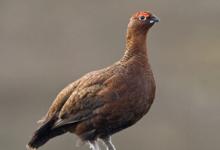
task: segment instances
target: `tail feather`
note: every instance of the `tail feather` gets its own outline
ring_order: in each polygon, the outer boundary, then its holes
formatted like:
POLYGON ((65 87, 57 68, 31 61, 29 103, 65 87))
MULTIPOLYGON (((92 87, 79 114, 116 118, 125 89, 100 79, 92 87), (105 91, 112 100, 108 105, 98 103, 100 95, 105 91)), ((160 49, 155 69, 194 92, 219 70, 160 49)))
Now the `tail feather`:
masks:
POLYGON ((65 133, 68 131, 66 126, 64 126, 57 128, 52 128, 57 119, 57 115, 54 115, 54 116, 42 125, 39 129, 35 131, 33 136, 31 140, 29 142, 27 146, 28 149, 32 150, 36 149, 44 144, 49 140, 52 138, 65 133))

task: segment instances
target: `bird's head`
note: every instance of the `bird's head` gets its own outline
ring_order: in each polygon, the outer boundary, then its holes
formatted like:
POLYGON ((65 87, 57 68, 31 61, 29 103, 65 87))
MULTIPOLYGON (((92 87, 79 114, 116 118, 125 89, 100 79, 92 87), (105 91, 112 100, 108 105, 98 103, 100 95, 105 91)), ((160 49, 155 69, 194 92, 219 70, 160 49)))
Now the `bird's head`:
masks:
POLYGON ((141 11, 136 13, 130 18, 130 21, 128 25, 128 28, 132 30, 137 31, 144 33, 146 33, 155 23, 159 22, 159 18, 158 18, 154 15, 149 12, 145 11, 141 11))

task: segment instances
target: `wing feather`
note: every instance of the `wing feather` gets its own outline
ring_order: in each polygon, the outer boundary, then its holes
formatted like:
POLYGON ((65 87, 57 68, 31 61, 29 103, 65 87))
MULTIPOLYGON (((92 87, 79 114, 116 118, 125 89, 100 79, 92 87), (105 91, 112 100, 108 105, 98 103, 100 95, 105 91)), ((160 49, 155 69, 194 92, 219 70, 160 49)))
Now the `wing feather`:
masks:
POLYGON ((78 83, 78 81, 76 81, 72 83, 65 87, 57 96, 51 105, 47 113, 42 119, 37 122, 38 123, 44 123, 52 116, 56 113, 59 112, 62 107, 68 99, 72 93, 75 89, 78 83))
POLYGON ((63 106, 59 114, 59 120, 55 123, 53 127, 55 128, 69 124, 73 124, 78 122, 86 120, 90 118, 95 115, 93 112, 96 109, 104 105, 105 102, 100 95, 98 95, 96 94, 104 88, 104 86, 97 84, 92 86, 91 86, 77 92, 75 90, 63 106))

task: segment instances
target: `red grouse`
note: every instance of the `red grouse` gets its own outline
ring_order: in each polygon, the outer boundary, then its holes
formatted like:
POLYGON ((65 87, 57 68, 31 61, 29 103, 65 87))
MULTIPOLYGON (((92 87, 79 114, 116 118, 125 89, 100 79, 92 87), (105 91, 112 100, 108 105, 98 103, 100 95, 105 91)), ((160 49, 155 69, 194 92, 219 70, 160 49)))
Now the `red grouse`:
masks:
POLYGON ((111 141, 111 136, 115 133, 120 131, 134 124, 146 114, 152 105, 155 95, 155 82, 148 58, 146 41, 148 30, 160 19, 148 12, 136 12, 130 19, 127 30, 125 54, 119 61, 108 67, 103 69, 91 72, 70 84, 60 92, 50 107, 45 117, 38 122, 42 123, 40 128, 36 130, 32 138, 26 147, 29 149, 37 149, 52 138, 63 134, 69 132, 76 134, 83 142, 87 142, 92 150, 100 150, 97 140, 102 140, 108 150, 115 150, 115 148, 111 141))

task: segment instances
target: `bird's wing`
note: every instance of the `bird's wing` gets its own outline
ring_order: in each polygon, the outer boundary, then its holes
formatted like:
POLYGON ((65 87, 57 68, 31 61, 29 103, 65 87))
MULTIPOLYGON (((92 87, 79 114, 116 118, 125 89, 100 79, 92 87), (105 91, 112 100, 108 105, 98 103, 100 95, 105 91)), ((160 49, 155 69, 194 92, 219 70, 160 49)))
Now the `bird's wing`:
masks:
POLYGON ((54 128, 70 124, 74 124, 74 123, 89 119, 90 118, 94 115, 95 115, 95 110, 101 107, 107 103, 113 98, 115 98, 115 91, 111 90, 105 85, 99 83, 79 90, 74 91, 72 94, 63 106, 59 114, 59 120, 54 124, 54 128))
POLYGON ((39 123, 43 123, 45 122, 50 118, 56 113, 59 112, 62 107, 67 100, 75 89, 79 82, 78 80, 74 82, 65 87, 57 96, 50 107, 47 113, 42 119, 37 122, 39 123))
POLYGON ((38 123, 43 123, 45 122, 55 114, 57 113, 61 115, 58 116, 63 116, 73 111, 77 111, 78 107, 83 107, 83 103, 81 106, 81 100, 84 104, 85 101, 85 105, 89 105, 90 101, 87 99, 91 99, 91 98, 95 99, 95 94, 100 90, 101 90, 102 85, 101 84, 112 75, 107 73, 106 69, 102 69, 100 70, 99 70, 88 73, 79 79, 74 82, 70 84, 59 93, 56 98, 53 102, 48 111, 46 115, 43 119, 39 120, 38 123))

